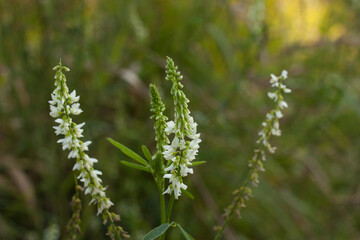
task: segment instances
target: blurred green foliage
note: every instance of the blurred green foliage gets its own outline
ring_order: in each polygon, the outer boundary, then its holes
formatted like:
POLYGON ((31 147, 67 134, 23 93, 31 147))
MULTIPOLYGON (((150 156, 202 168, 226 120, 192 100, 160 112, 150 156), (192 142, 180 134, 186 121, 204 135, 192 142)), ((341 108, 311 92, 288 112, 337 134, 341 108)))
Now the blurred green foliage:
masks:
MULTIPOLYGON (((190 109, 199 125, 203 140, 197 160, 206 160, 207 164, 195 168, 195 174, 186 180, 196 199, 192 200, 184 196, 174 206, 174 219, 197 239, 213 239, 213 227, 232 198, 231 191, 239 187, 247 171, 247 161, 253 152, 257 132, 265 113, 271 108, 271 101, 267 99, 269 73, 279 74, 283 68, 289 71, 288 86, 294 90, 288 98, 289 108, 281 122, 282 136, 272 142, 279 149, 265 164, 266 171, 247 208, 243 211, 241 220, 233 219, 225 234, 225 239, 360 239, 360 233, 360 147, 360 98, 360 61, 359 46, 360 0, 296 0, 292 1, 270 0, 238 1, 212 0, 183 1, 109 0, 56 1, 50 0, 0 0, 0 239, 44 239, 48 230, 58 225, 63 239, 66 224, 71 214, 70 201, 74 190, 72 169, 73 163, 61 149, 52 128, 53 120, 49 115, 48 101, 53 87, 53 67, 61 56, 64 64, 72 69, 68 75, 68 87, 77 90, 84 113, 76 121, 86 121, 84 139, 93 140, 89 153, 100 160, 97 167, 103 171, 104 184, 108 186, 108 194, 115 203, 114 210, 122 216, 121 224, 132 235, 132 239, 138 239, 160 223, 157 189, 150 176, 121 165, 119 161, 127 158, 106 141, 105 137, 112 137, 140 153, 142 143, 154 152, 155 146, 152 120, 150 120, 148 88, 149 83, 156 83, 166 104, 168 117, 173 115, 168 83, 164 79, 165 56, 171 56, 179 66, 184 76, 184 90, 190 100, 190 109)), ((105 239, 105 230, 86 198, 83 213, 83 239, 105 239)), ((171 240, 182 239, 176 231, 168 235, 171 240)))

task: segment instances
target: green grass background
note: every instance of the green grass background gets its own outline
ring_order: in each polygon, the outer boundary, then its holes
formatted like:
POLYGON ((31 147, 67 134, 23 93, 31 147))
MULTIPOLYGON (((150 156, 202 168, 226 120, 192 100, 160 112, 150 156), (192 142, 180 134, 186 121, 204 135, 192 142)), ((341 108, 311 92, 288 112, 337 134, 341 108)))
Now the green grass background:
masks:
MULTIPOLYGON (((269 73, 279 74, 283 68, 289 71, 288 85, 294 92, 286 97, 289 105, 281 122, 282 136, 271 141, 279 150, 265 162, 266 172, 261 175, 259 187, 254 190, 254 196, 243 211, 241 220, 234 218, 225 234, 226 240, 249 239, 286 240, 309 239, 319 240, 340 239, 360 239, 360 126, 360 35, 360 0, 296 0, 292 1, 270 0, 239 1, 221 0, 174 1, 156 0, 84 0, 80 1, 26 0, 0 0, 0 239, 8 240, 17 239, 35 240, 44 238, 45 230, 50 226, 58 226, 63 240, 65 227, 71 213, 69 205, 74 190, 72 169, 73 163, 62 150, 52 129, 54 123, 49 114, 48 100, 53 87, 53 68, 61 56, 63 64, 72 69, 67 75, 69 88, 77 90, 84 113, 73 119, 78 122, 86 121, 84 139, 91 140, 90 155, 100 160, 96 167, 103 171, 103 181, 109 195, 115 204, 113 210, 121 215, 121 224, 131 235, 133 239, 138 239, 160 222, 158 197, 156 187, 149 175, 121 165, 119 161, 128 159, 107 142, 105 137, 112 137, 141 154, 141 145, 145 144, 154 153, 155 146, 152 120, 150 120, 148 85, 155 82, 167 107, 166 113, 170 118, 173 114, 169 83, 164 78, 165 55, 172 57, 184 76, 184 90, 190 100, 189 106, 202 134, 202 140, 198 160, 204 160, 208 163, 195 168, 195 174, 185 180, 195 197, 194 201, 184 196, 174 205, 173 218, 198 240, 214 239, 213 227, 232 198, 231 192, 239 187, 248 170, 247 161, 252 155, 258 131, 266 113, 273 105, 267 97, 269 73)), ((82 217, 83 239, 106 239, 105 230, 93 206, 88 206, 89 197, 85 197, 82 217)), ((180 233, 173 230, 167 237, 172 240, 182 239, 180 233)))

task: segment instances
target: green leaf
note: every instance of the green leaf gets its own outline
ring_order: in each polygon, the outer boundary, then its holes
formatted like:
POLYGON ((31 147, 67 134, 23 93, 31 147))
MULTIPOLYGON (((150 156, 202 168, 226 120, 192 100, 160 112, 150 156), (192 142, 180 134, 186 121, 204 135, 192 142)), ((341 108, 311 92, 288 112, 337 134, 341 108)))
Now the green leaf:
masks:
POLYGON ((139 164, 133 163, 126 161, 119 161, 123 164, 129 167, 144 171, 149 172, 151 171, 147 168, 149 167, 144 167, 144 166, 139 164))
POLYGON ((176 223, 178 228, 179 228, 185 238, 185 239, 190 240, 196 240, 182 228, 180 224, 176 223))
POLYGON ((194 199, 195 197, 188 191, 184 189, 181 189, 181 191, 185 193, 185 196, 186 194, 189 198, 194 199))
POLYGON ((152 160, 152 156, 150 152, 146 146, 144 145, 142 145, 142 150, 144 155, 148 161, 149 162, 153 161, 152 160))
POLYGON ((170 226, 170 224, 169 223, 165 223, 153 229, 145 235, 142 239, 143 240, 152 240, 160 236, 166 232, 170 226))
POLYGON ((206 161, 194 161, 196 162, 192 162, 191 166, 196 166, 206 163, 206 161))
POLYGON ((108 141, 123 152, 124 154, 138 162, 146 166, 148 166, 148 164, 146 160, 142 158, 130 149, 116 141, 110 138, 107 138, 108 141))

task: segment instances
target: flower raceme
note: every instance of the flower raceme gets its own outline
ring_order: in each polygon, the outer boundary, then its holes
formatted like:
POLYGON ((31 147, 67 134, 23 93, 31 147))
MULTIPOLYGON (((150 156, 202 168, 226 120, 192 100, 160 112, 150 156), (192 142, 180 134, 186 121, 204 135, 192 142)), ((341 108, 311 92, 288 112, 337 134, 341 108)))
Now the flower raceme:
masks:
POLYGON ((275 102, 275 107, 270 112, 266 114, 266 120, 262 124, 262 128, 259 132, 260 138, 256 141, 261 146, 255 150, 255 154, 249 162, 249 167, 253 169, 250 179, 251 183, 256 186, 259 182, 258 177, 258 171, 264 171, 262 161, 266 161, 266 155, 265 150, 267 150, 271 153, 275 153, 276 148, 271 146, 268 139, 272 136, 280 136, 281 134, 279 119, 283 117, 282 109, 289 107, 288 105, 284 100, 283 93, 291 93, 291 89, 290 89, 284 84, 284 80, 287 79, 288 72, 284 69, 279 77, 271 73, 270 85, 277 89, 273 92, 269 92, 267 96, 275 102))
POLYGON ((85 123, 78 124, 73 121, 71 115, 79 115, 82 111, 78 102, 80 97, 76 95, 76 91, 75 90, 70 93, 66 83, 66 78, 62 71, 70 71, 68 67, 62 66, 61 62, 53 68, 56 72, 55 77, 55 89, 51 95, 50 106, 50 115, 57 120, 54 121, 59 125, 53 127, 55 130, 56 135, 61 135, 64 137, 56 141, 62 144, 62 150, 69 150, 68 159, 72 158, 76 160, 73 170, 79 173, 77 177, 83 183, 85 190, 85 194, 89 194, 91 196, 91 200, 89 204, 97 204, 97 215, 102 214, 105 223, 108 219, 111 225, 109 228, 109 235, 123 233, 122 228, 113 226, 113 220, 119 218, 114 213, 107 211, 113 204, 104 192, 106 188, 102 186, 100 175, 102 175, 101 171, 94 169, 93 164, 99 161, 85 153, 87 152, 92 141, 86 141, 84 142, 79 139, 83 137, 83 127, 85 123))
POLYGON ((166 72, 166 80, 171 81, 172 83, 171 94, 173 98, 175 111, 174 114, 174 121, 167 121, 165 131, 166 135, 174 134, 174 137, 170 144, 164 146, 163 156, 168 162, 168 163, 165 169, 166 174, 164 176, 165 179, 169 179, 169 187, 163 192, 169 194, 174 194, 176 200, 181 194, 181 189, 187 190, 187 186, 183 182, 183 178, 189 174, 193 174, 193 169, 191 168, 192 162, 195 158, 198 152, 200 141, 201 143, 200 135, 197 131, 197 124, 191 116, 187 104, 189 101, 182 90, 183 86, 180 82, 182 78, 171 58, 167 57, 166 72))
POLYGON ((89 157, 85 152, 88 151, 88 147, 91 143, 91 141, 84 142, 78 139, 84 136, 82 127, 86 124, 85 123, 77 124, 72 120, 71 115, 79 115, 82 111, 78 102, 80 97, 76 95, 75 89, 70 95, 66 82, 66 78, 62 71, 63 70, 68 71, 70 70, 61 64, 53 68, 57 71, 55 75, 55 89, 51 95, 52 100, 50 102, 50 115, 55 118, 58 118, 54 121, 59 125, 54 127, 56 135, 61 135, 65 136, 57 141, 57 142, 62 144, 62 150, 69 150, 68 158, 73 158, 77 160, 72 170, 79 170, 78 179, 84 183, 85 190, 85 194, 91 194, 91 203, 98 204, 98 214, 101 214, 105 209, 109 209, 113 204, 105 194, 105 189, 101 184, 102 181, 99 176, 99 175, 103 174, 99 171, 94 169, 93 164, 97 162, 97 159, 89 157))
POLYGON ((260 145, 255 149, 253 157, 249 161, 248 165, 250 168, 248 176, 245 180, 244 184, 237 190, 233 192, 235 196, 231 205, 226 208, 225 213, 225 219, 221 226, 217 226, 216 228, 218 232, 215 238, 217 240, 221 239, 222 234, 232 215, 236 212, 240 217, 240 209, 245 207, 245 203, 252 195, 252 190, 250 185, 257 186, 259 182, 259 178, 258 176, 259 172, 264 171, 263 163, 266 159, 266 150, 270 153, 275 153, 276 148, 270 145, 269 140, 271 136, 280 136, 281 132, 279 123, 279 119, 283 117, 282 109, 289 107, 288 105, 284 100, 283 94, 292 92, 284 83, 284 81, 287 77, 288 73, 284 69, 279 77, 271 74, 270 85, 275 88, 275 92, 269 92, 267 96, 275 102, 275 106, 271 111, 266 114, 266 118, 264 122, 262 122, 262 128, 259 132, 259 138, 256 143, 260 145))

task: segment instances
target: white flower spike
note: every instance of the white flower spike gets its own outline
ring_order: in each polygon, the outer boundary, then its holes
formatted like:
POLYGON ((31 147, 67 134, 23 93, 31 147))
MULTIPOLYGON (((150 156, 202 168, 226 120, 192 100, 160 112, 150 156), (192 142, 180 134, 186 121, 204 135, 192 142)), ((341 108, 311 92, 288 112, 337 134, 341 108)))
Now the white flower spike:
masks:
POLYGON ((266 158, 265 150, 267 149, 271 154, 275 152, 276 148, 271 146, 269 142, 270 136, 280 136, 281 132, 279 123, 279 119, 283 117, 281 110, 288 107, 288 104, 284 100, 283 93, 289 93, 292 91, 284 84, 284 80, 288 77, 288 72, 285 70, 283 70, 280 76, 276 76, 273 74, 269 75, 271 76, 270 83, 272 87, 277 89, 273 92, 269 92, 267 96, 275 102, 275 108, 266 114, 266 120, 262 124, 263 128, 260 130, 259 135, 260 137, 257 142, 262 145, 255 151, 255 155, 252 160, 249 161, 249 166, 254 168, 251 177, 251 183, 256 186, 258 182, 258 176, 257 169, 263 169, 261 161, 257 161, 255 165, 253 159, 257 159, 260 158, 263 162, 266 158))
POLYGON ((58 125, 53 127, 55 130, 56 135, 63 135, 63 138, 59 139, 57 142, 62 144, 62 150, 70 150, 67 158, 74 158, 76 162, 73 168, 74 171, 79 171, 78 179, 84 184, 85 190, 85 194, 91 195, 91 199, 90 204, 97 204, 98 214, 102 214, 106 210, 110 208, 113 204, 105 193, 105 188, 101 184, 102 181, 99 176, 103 173, 94 169, 93 164, 97 162, 97 159, 89 157, 86 153, 91 142, 91 141, 84 142, 79 140, 82 136, 84 123, 77 124, 72 120, 71 115, 78 115, 82 112, 79 101, 80 97, 76 95, 76 90, 72 91, 69 95, 69 90, 66 84, 66 78, 62 71, 62 70, 69 71, 68 67, 62 66, 61 63, 53 69, 56 70, 55 79, 55 89, 51 95, 50 106, 50 115, 56 119, 55 121, 58 125))
POLYGON ((271 136, 280 136, 281 132, 279 124, 279 119, 284 116, 280 110, 288 105, 284 100, 283 94, 292 92, 283 83, 287 76, 287 71, 283 70, 280 76, 270 75, 271 77, 270 82, 271 86, 276 88, 275 92, 268 93, 268 97, 275 102, 275 108, 266 114, 266 118, 264 122, 262 122, 262 128, 259 132, 259 138, 256 142, 260 145, 255 149, 253 157, 249 160, 248 165, 250 168, 249 174, 243 185, 238 189, 233 192, 235 196, 231 204, 225 209, 225 218, 222 225, 218 227, 218 232, 215 238, 216 240, 220 239, 227 224, 234 213, 237 213, 240 217, 241 209, 246 207, 245 203, 247 202, 252 195, 252 190, 250 185, 256 186, 259 182, 259 172, 264 171, 263 163, 266 159, 266 151, 272 154, 276 152, 276 148, 271 146, 269 142, 271 136))
POLYGON ((164 176, 165 179, 169 179, 169 186, 164 192, 164 194, 174 194, 176 200, 181 194, 181 189, 187 190, 187 186, 183 182, 183 177, 185 177, 189 174, 193 174, 193 170, 191 167, 192 162, 195 158, 198 152, 200 141, 201 143, 200 135, 197 131, 197 124, 191 116, 187 104, 189 101, 181 89, 183 86, 180 82, 182 78, 175 65, 172 59, 168 57, 167 59, 166 72, 166 79, 172 82, 171 94, 173 97, 175 110, 174 117, 174 121, 167 122, 165 131, 167 135, 174 134, 174 137, 171 144, 165 145, 163 153, 164 159, 168 161, 167 167, 165 169, 166 174, 164 176))

